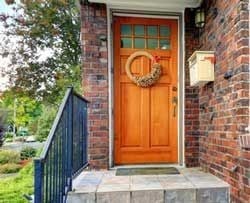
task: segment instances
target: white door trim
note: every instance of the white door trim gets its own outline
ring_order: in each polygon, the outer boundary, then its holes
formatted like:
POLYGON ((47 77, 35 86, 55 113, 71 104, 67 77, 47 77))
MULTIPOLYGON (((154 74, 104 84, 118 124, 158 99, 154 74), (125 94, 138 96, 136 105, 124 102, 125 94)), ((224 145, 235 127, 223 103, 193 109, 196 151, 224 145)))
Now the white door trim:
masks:
POLYGON ((110 6, 111 7, 116 9, 120 9, 133 10, 135 7, 139 10, 144 10, 149 11, 147 10, 161 11, 165 12, 166 11, 171 12, 175 11, 176 12, 180 12, 186 8, 186 7, 190 8, 194 8, 199 7, 202 1, 203 0, 153 0, 155 1, 149 0, 141 0, 137 1, 133 0, 89 0, 89 2, 96 3, 103 3, 110 6))
POLYGON ((107 15, 108 37, 107 41, 108 45, 108 82, 109 88, 108 86, 109 96, 108 95, 109 103, 109 168, 114 167, 114 119, 113 115, 114 101, 113 94, 114 90, 113 67, 113 39, 112 22, 113 16, 123 16, 149 18, 174 19, 178 19, 178 99, 179 97, 178 106, 178 166, 185 166, 185 138, 184 133, 185 129, 184 124, 184 115, 185 107, 184 103, 185 93, 185 57, 184 18, 184 10, 180 13, 161 13, 160 15, 154 12, 147 12, 147 11, 139 13, 134 11, 124 10, 116 10, 111 7, 107 6, 107 15))

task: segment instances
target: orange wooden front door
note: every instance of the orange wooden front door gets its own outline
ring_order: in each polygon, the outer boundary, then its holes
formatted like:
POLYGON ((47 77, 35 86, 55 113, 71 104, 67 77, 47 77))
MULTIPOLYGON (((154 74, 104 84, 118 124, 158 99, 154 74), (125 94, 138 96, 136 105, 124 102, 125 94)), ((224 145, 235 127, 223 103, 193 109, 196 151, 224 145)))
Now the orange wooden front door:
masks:
MULTIPOLYGON (((122 17, 115 17, 114 22, 114 123, 115 130, 114 135, 115 164, 132 164, 155 163, 177 163, 178 159, 177 118, 178 113, 177 104, 177 72, 178 38, 178 25, 177 20, 171 19, 153 19, 122 17), (146 51, 152 55, 160 58, 159 62, 162 68, 162 74, 159 80, 153 86, 144 88, 139 87, 130 80, 127 75, 125 69, 126 62, 129 56, 135 52, 140 51, 146 51)), ((131 74, 140 76, 145 75, 151 71, 152 61, 148 58, 144 56, 137 56, 131 64, 131 74)))

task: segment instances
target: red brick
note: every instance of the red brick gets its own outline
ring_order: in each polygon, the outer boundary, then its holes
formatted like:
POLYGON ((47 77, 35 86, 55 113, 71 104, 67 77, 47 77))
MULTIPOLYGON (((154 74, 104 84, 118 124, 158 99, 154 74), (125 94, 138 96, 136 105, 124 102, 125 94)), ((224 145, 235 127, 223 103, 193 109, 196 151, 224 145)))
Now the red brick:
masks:
POLYGON ((82 6, 81 11, 82 22, 81 35, 83 56, 82 57, 82 68, 83 72, 82 76, 83 80, 84 94, 90 102, 88 114, 89 138, 89 147, 90 167, 97 169, 108 169, 108 152, 109 148, 108 131, 108 90, 107 86, 108 82, 107 45, 108 44, 100 42, 99 35, 107 35, 107 25, 106 6, 102 4, 98 7, 91 3, 89 7, 82 6), (88 13, 86 9, 90 9, 88 13))
MULTIPOLYGON (((244 203, 249 199, 249 183, 244 175, 250 166, 249 152, 240 149, 238 139, 239 135, 246 133, 245 129, 249 124, 249 42, 249 14, 247 1, 234 0, 224 1, 215 1, 209 0, 202 2, 206 9, 206 15, 207 17, 204 30, 201 35, 197 49, 215 51, 216 56, 215 73, 215 81, 209 85, 199 89, 199 104, 205 106, 205 109, 199 109, 199 126, 200 134, 199 151, 199 158, 201 167, 206 170, 223 179, 231 184, 231 202, 244 203), (226 81, 223 75, 229 70, 233 70, 234 76, 226 81), (218 13, 217 17, 213 19, 213 12, 215 8, 218 13), (230 171, 234 166, 238 166, 236 173, 230 171), (211 113, 216 113, 212 121, 211 119, 211 113)), ((195 47, 192 38, 192 31, 190 28, 188 33, 186 33, 186 53, 192 53, 195 47)), ((186 107, 190 109, 189 101, 186 101, 186 107)), ((189 132, 193 128, 189 126, 186 130, 189 132)), ((191 118, 194 116, 185 115, 185 118, 191 118)), ((187 15, 191 11, 186 11, 187 15)), ((190 113, 193 111, 186 111, 190 113)))

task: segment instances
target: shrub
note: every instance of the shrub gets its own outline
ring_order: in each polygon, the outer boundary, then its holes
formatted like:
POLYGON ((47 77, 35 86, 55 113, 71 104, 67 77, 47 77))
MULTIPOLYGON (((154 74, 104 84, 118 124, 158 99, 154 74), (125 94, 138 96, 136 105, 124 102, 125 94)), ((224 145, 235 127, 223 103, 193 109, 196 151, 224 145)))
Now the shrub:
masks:
POLYGON ((8 143, 13 142, 13 139, 11 138, 6 138, 4 141, 8 143))
POLYGON ((0 150, 0 164, 13 163, 18 163, 20 161, 20 157, 19 153, 15 152, 16 151, 6 150, 0 150))
POLYGON ((6 164, 0 165, 0 173, 4 173, 5 174, 10 173, 14 173, 18 172, 21 168, 22 167, 18 164, 12 163, 8 163, 6 164))
POLYGON ((0 179, 0 202, 4 202, 21 203, 27 203, 27 201, 22 195, 26 194, 30 195, 34 193, 33 188, 33 182, 34 184, 33 176, 34 178, 33 171, 33 165, 31 162, 19 171, 17 176, 15 177, 10 177, 2 179, 0 179))
POLYGON ((5 140, 7 138, 11 138, 12 140, 13 136, 13 133, 11 132, 5 132, 4 135, 5 140))
POLYGON ((25 148, 21 150, 20 157, 21 155, 21 160, 23 160, 31 158, 36 156, 37 150, 35 148, 31 147, 25 147, 25 148))

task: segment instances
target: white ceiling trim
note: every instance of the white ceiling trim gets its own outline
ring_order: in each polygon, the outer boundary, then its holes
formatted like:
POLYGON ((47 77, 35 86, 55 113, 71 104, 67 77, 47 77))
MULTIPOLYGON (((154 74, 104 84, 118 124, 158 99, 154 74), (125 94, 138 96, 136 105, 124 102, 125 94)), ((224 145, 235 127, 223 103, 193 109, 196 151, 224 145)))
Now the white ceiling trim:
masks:
POLYGON ((89 0, 89 2, 98 3, 102 3, 107 4, 110 8, 125 9, 141 10, 154 11, 164 11, 173 12, 182 11, 186 8, 195 8, 199 6, 202 0, 89 0))

